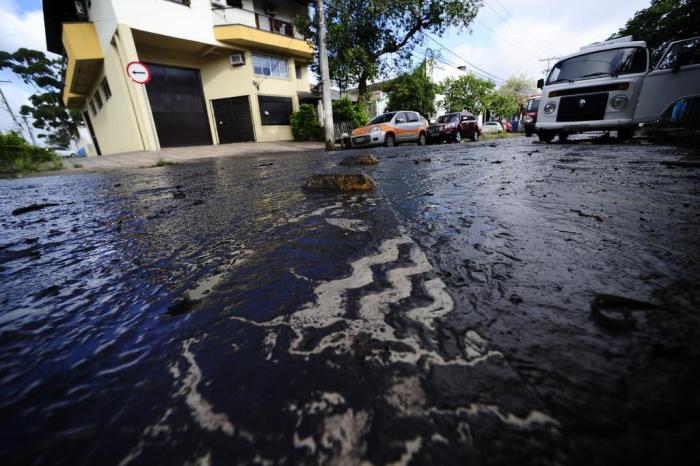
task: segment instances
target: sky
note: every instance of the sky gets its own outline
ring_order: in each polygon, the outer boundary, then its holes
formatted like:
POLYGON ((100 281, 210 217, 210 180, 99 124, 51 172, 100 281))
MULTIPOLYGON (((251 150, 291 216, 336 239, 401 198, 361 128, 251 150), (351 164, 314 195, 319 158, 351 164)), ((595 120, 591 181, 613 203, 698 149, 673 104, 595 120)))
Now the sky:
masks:
MULTIPOLYGON (((441 59, 456 66, 465 65, 472 69, 465 60, 483 70, 499 80, 503 80, 512 75, 524 73, 536 80, 541 76, 546 63, 539 62, 540 59, 569 54, 588 44, 605 39, 620 28, 636 11, 648 7, 651 0, 597 0, 575 1, 549 0, 485 0, 470 31, 450 29, 444 36, 434 38, 453 53, 448 52, 429 39, 425 45, 441 53, 441 59)), ((20 47, 46 50, 41 0, 0 0, 0 50, 13 51, 20 47)), ((16 112, 33 92, 32 88, 26 85, 6 71, 0 71, 0 80, 13 80, 10 84, 0 83, 10 104, 16 112)), ((13 126, 11 118, 5 109, 0 106, 0 131, 5 131, 13 126)))

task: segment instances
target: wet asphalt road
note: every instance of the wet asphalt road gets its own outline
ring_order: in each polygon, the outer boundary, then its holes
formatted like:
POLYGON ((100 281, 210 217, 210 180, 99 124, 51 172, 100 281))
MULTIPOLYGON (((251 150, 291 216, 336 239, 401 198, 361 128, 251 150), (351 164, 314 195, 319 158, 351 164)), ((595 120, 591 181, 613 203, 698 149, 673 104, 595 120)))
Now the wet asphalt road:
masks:
POLYGON ((13 464, 485 464, 693 464, 699 455, 700 314, 700 169, 667 169, 658 162, 678 158, 679 150, 671 147, 591 144, 541 145, 524 138, 506 141, 372 150, 380 165, 362 168, 377 182, 377 190, 366 195, 315 193, 300 189, 311 172, 358 172, 336 165, 346 152, 212 160, 195 164, 94 174, 0 181, 0 464, 13 464), (591 309, 598 293, 638 300, 625 315, 620 298, 605 298, 613 305, 594 314, 591 309), (35 202, 59 204, 19 215, 10 212, 35 202))

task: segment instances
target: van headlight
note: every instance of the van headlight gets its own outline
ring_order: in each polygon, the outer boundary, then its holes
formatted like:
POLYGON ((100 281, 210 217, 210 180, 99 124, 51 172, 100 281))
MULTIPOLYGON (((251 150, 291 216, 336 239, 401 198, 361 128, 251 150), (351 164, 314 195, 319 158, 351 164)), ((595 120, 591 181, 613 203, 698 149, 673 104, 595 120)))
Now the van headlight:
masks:
POLYGON ((375 133, 380 132, 380 128, 375 126, 376 127, 372 127, 370 131, 371 133, 375 133))
POLYGON ((610 104, 613 109, 617 110, 621 110, 625 108, 628 104, 629 100, 626 95, 618 95, 612 99, 610 104))
POLYGON ((544 107, 544 112, 547 114, 552 114, 556 109, 556 104, 553 102, 548 102, 544 107))

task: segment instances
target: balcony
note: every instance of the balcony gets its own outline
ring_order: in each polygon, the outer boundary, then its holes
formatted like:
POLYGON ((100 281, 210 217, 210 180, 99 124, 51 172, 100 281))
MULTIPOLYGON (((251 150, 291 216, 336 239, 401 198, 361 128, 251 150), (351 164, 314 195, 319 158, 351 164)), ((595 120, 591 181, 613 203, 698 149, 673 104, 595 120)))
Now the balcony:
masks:
POLYGON ((313 55, 313 48, 294 29, 293 25, 289 22, 278 19, 274 17, 235 7, 213 8, 213 13, 215 38, 219 41, 258 50, 265 50, 279 54, 296 56, 301 58, 310 59, 313 55))
POLYGON ((101 71, 104 58, 97 36, 94 24, 87 22, 81 23, 64 23, 62 30, 62 40, 67 59, 67 64, 64 83, 63 98, 65 105, 71 107, 79 107, 84 104, 86 96, 93 86, 101 71))

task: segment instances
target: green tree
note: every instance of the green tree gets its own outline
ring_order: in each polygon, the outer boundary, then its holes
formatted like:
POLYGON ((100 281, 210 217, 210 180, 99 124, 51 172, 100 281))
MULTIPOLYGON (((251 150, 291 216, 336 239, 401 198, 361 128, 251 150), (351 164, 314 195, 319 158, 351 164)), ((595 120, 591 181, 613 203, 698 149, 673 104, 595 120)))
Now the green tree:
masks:
POLYGON ((612 39, 632 35, 635 40, 642 40, 646 41, 651 53, 651 61, 656 64, 669 42, 700 35, 700 0, 652 0, 649 7, 636 12, 634 16, 616 33, 609 37, 612 39))
POLYGON ((356 128, 364 125, 368 122, 368 117, 363 105, 354 103, 346 96, 338 100, 332 102, 333 116, 334 122, 351 121, 356 128))
POLYGON ((448 112, 454 112, 466 110, 476 114, 483 113, 488 107, 490 97, 495 85, 490 81, 478 78, 472 74, 468 74, 457 78, 447 78, 441 85, 441 92, 444 96, 443 105, 448 112))
MULTIPOLYGON (((440 36, 450 27, 468 28, 483 3, 479 0, 328 0, 326 10, 327 44, 331 79, 343 90, 356 83, 360 100, 366 102, 368 95, 367 84, 386 72, 391 65, 404 66, 412 60, 415 48, 425 41, 424 32, 440 36)), ((317 44, 317 20, 299 16, 296 21, 297 28, 303 35, 317 44)), ((313 67, 318 72, 318 47, 316 47, 316 58, 313 67)))
POLYGON ((405 73, 389 82, 383 86, 383 90, 388 93, 388 98, 387 111, 408 110, 418 111, 421 115, 428 117, 436 112, 435 103, 436 85, 427 77, 425 63, 423 63, 411 73, 405 73))
POLYGON ((320 126, 317 113, 313 105, 307 104, 300 104, 298 112, 293 112, 290 116, 290 123, 293 135, 296 140, 305 141, 318 140, 322 140, 322 130, 320 126))
POLYGON ((508 120, 518 109, 518 105, 514 97, 510 95, 504 95, 500 90, 497 92, 492 92, 487 98, 487 107, 494 115, 508 120))
POLYGON ((38 136, 46 139, 47 144, 65 147, 69 146, 71 140, 78 137, 78 127, 82 125, 82 118, 78 110, 64 108, 61 99, 61 92, 62 88, 61 77, 65 70, 65 59, 49 59, 43 52, 21 48, 13 53, 0 51, 0 69, 7 69, 11 71, 27 84, 32 85, 36 91, 29 99, 31 105, 23 105, 20 110, 20 114, 24 116, 30 116, 34 119, 33 126, 43 131, 38 136))
POLYGON ((518 108, 523 109, 527 102, 529 95, 535 94, 537 89, 535 80, 530 78, 524 73, 517 75, 513 75, 506 79, 505 83, 499 88, 499 94, 512 97, 515 101, 518 108))

